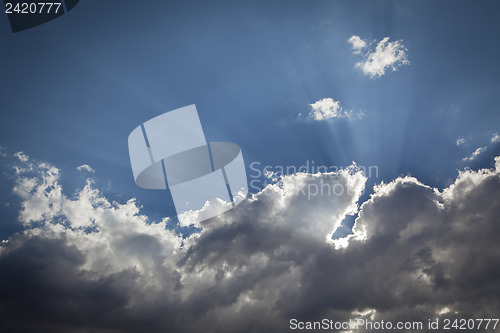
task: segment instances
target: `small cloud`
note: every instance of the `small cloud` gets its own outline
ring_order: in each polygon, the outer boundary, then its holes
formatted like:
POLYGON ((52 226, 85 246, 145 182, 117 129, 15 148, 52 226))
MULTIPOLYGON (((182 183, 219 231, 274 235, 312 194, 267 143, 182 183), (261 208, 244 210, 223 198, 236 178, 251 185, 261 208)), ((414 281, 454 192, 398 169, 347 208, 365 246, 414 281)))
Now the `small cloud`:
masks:
POLYGON ((20 161, 25 163, 28 162, 29 159, 27 155, 22 152, 18 152, 14 154, 14 157, 17 157, 20 161))
POLYGON ((449 307, 445 307, 443 308, 436 313, 439 315, 441 315, 446 314, 451 312, 451 309, 449 307))
POLYGON ((340 102, 335 100, 331 98, 324 98, 312 104, 310 104, 311 110, 309 114, 309 118, 319 121, 325 120, 331 118, 346 118, 351 119, 353 112, 346 110, 340 106, 340 102))
POLYGON ((0 146, 0 157, 5 157, 7 156, 7 152, 6 154, 4 147, 0 146))
POLYGON ((499 133, 495 133, 491 139, 491 143, 495 143, 500 142, 500 135, 499 133))
POLYGON ((466 142, 464 138, 460 138, 456 141, 456 145, 459 146, 465 144, 465 142, 466 142))
MULTIPOLYGON (((389 37, 384 37, 377 45, 375 49, 370 51, 364 55, 364 60, 356 63, 356 67, 360 67, 364 74, 373 78, 378 78, 385 74, 386 70, 391 69, 395 72, 401 65, 409 65, 407 50, 401 41, 389 41, 389 37)), ((351 42, 352 36, 349 42, 353 45, 353 49, 356 50, 354 46, 354 42, 351 42)), ((358 41, 358 47, 360 44, 358 41)))
POLYGON ((364 118, 363 117, 367 114, 363 111, 359 111, 356 113, 356 117, 360 120, 364 118))
POLYGON ((95 172, 93 168, 92 168, 88 165, 86 164, 85 164, 78 166, 76 169, 79 171, 84 171, 88 172, 93 173, 95 172))
POLYGON ((348 39, 348 43, 350 43, 352 47, 354 55, 355 54, 359 54, 363 48, 367 46, 366 42, 364 41, 358 36, 353 35, 348 39))
POLYGON ((265 169, 264 172, 264 176, 269 179, 273 182, 277 182, 279 180, 279 176, 276 172, 265 169))
POLYGON ((471 161, 475 159, 478 155, 486 151, 487 149, 487 147, 479 147, 481 148, 477 148, 470 156, 466 157, 465 157, 461 160, 465 162, 467 161, 471 161))

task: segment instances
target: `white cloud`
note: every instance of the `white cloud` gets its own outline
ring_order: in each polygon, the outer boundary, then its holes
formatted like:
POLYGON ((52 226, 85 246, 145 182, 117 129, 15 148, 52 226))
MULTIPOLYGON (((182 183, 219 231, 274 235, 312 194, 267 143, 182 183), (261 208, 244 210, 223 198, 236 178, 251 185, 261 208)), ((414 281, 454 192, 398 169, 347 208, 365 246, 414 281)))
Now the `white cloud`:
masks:
POLYGON ((331 98, 324 98, 312 104, 310 104, 311 110, 308 117, 317 121, 325 120, 331 118, 346 118, 351 119, 353 112, 345 110, 344 108, 340 106, 340 102, 335 100, 331 98))
POLYGON ((469 156, 463 158, 462 161, 466 162, 467 161, 471 161, 473 160, 479 155, 487 150, 487 147, 479 147, 469 156))
POLYGON ((84 171, 88 172, 93 173, 95 172, 93 168, 92 168, 88 165, 86 164, 85 164, 78 166, 76 169, 79 171, 84 171))
POLYGON ((499 133, 495 133, 492 137, 491 139, 491 143, 495 143, 500 142, 500 135, 499 133))
POLYGON ((22 162, 27 162, 29 159, 29 157, 25 154, 22 152, 18 152, 14 154, 14 157, 16 157, 22 162))
POLYGON ((456 145, 459 146, 465 144, 465 142, 466 142, 464 138, 459 138, 458 140, 457 138, 456 145))
POLYGON ((366 42, 364 41, 358 36, 352 35, 348 40, 349 43, 351 44, 353 51, 354 54, 359 54, 363 48, 367 46, 366 42))
POLYGON ((384 37, 377 45, 375 49, 370 51, 364 55, 364 59, 355 65, 362 70, 364 74, 374 78, 381 77, 389 69, 396 71, 401 65, 409 65, 410 63, 408 59, 407 50, 401 41, 389 41, 389 37, 384 37))
POLYGON ((29 163, 30 164, 16 169, 18 175, 24 175, 29 174, 35 169, 35 173, 30 177, 19 177, 13 190, 14 193, 22 199, 21 208, 19 215, 19 221, 27 227, 34 222, 41 222, 45 220, 51 220, 58 214, 61 207, 63 196, 61 187, 57 181, 59 177, 59 169, 46 163, 41 163, 37 164, 29 163))
POLYGON ((29 162, 20 168, 15 192, 22 200, 19 221, 27 227, 25 231, 14 235, 0 246, 0 330, 14 326, 18 332, 80 332, 84 331, 149 332, 289 332, 289 318, 299 318, 304 321, 325 318, 341 321, 359 317, 377 321, 426 321, 447 307, 465 318, 494 317, 500 309, 498 276, 500 260, 497 247, 500 176, 500 157, 496 157, 495 170, 462 171, 452 185, 441 191, 428 186, 411 177, 400 177, 389 183, 376 186, 372 195, 359 209, 357 204, 367 180, 354 166, 337 173, 300 173, 284 177, 280 183, 268 186, 230 211, 201 223, 202 231, 185 238, 166 229, 169 219, 156 223, 141 213, 141 208, 134 199, 122 203, 110 202, 90 181, 73 196, 66 196, 59 181, 59 170, 50 164, 29 162), (345 248, 336 250, 329 237, 345 216, 359 211, 353 234, 345 238, 345 248))

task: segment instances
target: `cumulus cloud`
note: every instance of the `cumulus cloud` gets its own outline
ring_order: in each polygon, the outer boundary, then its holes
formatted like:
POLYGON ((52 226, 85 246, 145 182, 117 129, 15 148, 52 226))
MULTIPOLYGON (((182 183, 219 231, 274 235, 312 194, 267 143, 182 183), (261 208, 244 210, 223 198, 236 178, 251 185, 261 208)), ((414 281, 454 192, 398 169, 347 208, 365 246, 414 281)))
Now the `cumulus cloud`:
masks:
POLYGON ((141 214, 139 205, 133 199, 123 203, 110 202, 89 182, 72 196, 65 195, 59 182, 59 170, 50 164, 30 162, 19 170, 15 193, 23 199, 19 219, 26 227, 26 231, 14 235, 0 246, 0 327, 2 331, 31 332, 265 332, 289 332, 289 320, 312 321, 328 318, 337 321, 359 318, 390 321, 435 319, 448 308, 447 316, 465 318, 492 318, 500 311, 500 255, 497 250, 498 218, 500 211, 500 158, 496 157, 496 169, 462 171, 452 185, 441 191, 430 187, 411 177, 400 177, 389 183, 376 186, 371 197, 358 208, 358 202, 367 180, 354 166, 336 173, 298 174, 283 177, 279 183, 268 186, 225 214, 202 222, 203 231, 185 237, 167 230, 168 219, 156 223, 141 214), (343 246, 336 246, 330 237, 345 216, 358 212, 353 234, 341 240, 343 246))
POLYGON ((359 54, 363 48, 367 46, 366 42, 364 41, 358 36, 353 35, 348 39, 348 43, 350 43, 354 54, 359 54))
POLYGON ((462 159, 463 162, 471 161, 477 158, 477 156, 486 151, 487 149, 487 147, 479 147, 470 155, 462 159))
POLYGON ((340 102, 335 100, 331 98, 324 98, 310 105, 311 109, 309 114, 309 118, 316 121, 320 121, 332 118, 345 118, 350 119, 353 115, 353 111, 347 110, 340 106, 340 102))
POLYGON ((500 142, 500 135, 499 133, 495 133, 492 137, 491 139, 491 143, 495 143, 500 142))
POLYGON ((459 138, 458 140, 457 138, 456 145, 459 146, 465 144, 465 142, 466 142, 464 138, 459 138))
POLYGON ((79 171, 85 171, 90 173, 94 173, 95 172, 93 168, 92 168, 88 165, 86 164, 85 164, 78 166, 76 169, 79 171))
MULTIPOLYGON (((386 37, 379 41, 374 50, 373 49, 364 54, 363 58, 360 62, 356 63, 356 67, 360 68, 364 74, 373 78, 377 78, 383 76, 388 69, 395 71, 401 66, 410 64, 408 57, 407 50, 402 41, 390 41, 389 37, 386 37)), ((358 42, 354 35, 349 41, 353 46, 353 50, 359 50, 361 49, 356 49, 354 45, 360 46, 361 38, 358 42), (350 40, 354 37, 354 43, 350 40)))

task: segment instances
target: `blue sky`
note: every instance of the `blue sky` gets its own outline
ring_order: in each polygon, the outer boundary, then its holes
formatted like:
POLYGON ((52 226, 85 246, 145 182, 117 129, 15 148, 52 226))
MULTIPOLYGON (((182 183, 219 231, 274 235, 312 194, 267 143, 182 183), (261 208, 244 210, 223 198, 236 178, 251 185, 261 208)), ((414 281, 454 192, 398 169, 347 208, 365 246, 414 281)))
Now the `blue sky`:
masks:
MULTIPOLYGON (((38 27, 15 34, 11 34, 6 16, 1 17, 2 109, 0 144, 11 153, 21 151, 34 158, 50 161, 62 169, 62 180, 68 192, 82 184, 83 178, 73 169, 82 164, 93 166, 98 183, 110 197, 122 200, 135 196, 150 214, 159 218, 174 215, 168 193, 159 194, 137 188, 131 175, 126 137, 137 124, 164 112, 190 104, 196 104, 208 140, 236 142, 241 146, 247 166, 255 160, 267 165, 302 165, 309 159, 319 165, 347 166, 353 161, 365 166, 376 165, 381 175, 375 182, 410 173, 425 183, 441 188, 452 181, 461 167, 491 167, 500 147, 490 143, 492 135, 499 131, 500 115, 497 102, 500 88, 498 80, 500 47, 496 40, 500 25, 495 18, 499 5, 491 0, 474 7, 467 1, 440 2, 422 1, 349 2, 317 1, 188 2, 175 1, 155 2, 138 5, 133 1, 85 1, 67 15, 38 27), (347 40, 355 34, 373 45, 384 37, 401 41, 408 50, 409 64, 373 80, 354 65, 361 59, 354 55, 347 40), (346 109, 364 113, 362 120, 332 119, 320 122, 301 121, 297 115, 310 112, 309 104, 325 98, 334 98, 346 109), (472 162, 463 163, 461 159, 484 145, 489 148, 472 162), (456 146, 458 138, 466 138, 466 144, 456 146)), ((4 238, 13 226, 1 225, 4 238)), ((4 201, 10 189, 4 188, 4 201)))

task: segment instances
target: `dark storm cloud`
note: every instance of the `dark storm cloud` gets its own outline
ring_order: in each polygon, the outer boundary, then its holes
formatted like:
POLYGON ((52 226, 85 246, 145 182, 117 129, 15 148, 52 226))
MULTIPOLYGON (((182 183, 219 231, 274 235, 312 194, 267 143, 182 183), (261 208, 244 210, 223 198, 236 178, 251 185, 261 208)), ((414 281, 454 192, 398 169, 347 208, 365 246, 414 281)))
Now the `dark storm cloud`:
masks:
POLYGON ((281 186, 271 185, 226 214, 203 223, 204 230, 185 239, 181 250, 181 237, 165 230, 165 222, 149 225, 134 200, 123 204, 111 203, 89 184, 73 198, 64 197, 52 166, 32 164, 23 170, 39 170, 35 178, 25 176, 22 168, 17 170, 19 179, 15 191, 24 200, 19 222, 32 227, 2 244, 0 255, 0 328, 14 332, 264 332, 288 332, 290 318, 306 321, 323 319, 344 320, 359 318, 398 321, 426 321, 441 316, 468 318, 494 318, 500 311, 500 251, 497 245, 500 228, 500 158, 495 170, 467 171, 460 174, 454 184, 440 192, 408 177, 377 186, 371 198, 361 206, 352 236, 333 242, 327 240, 345 215, 354 212, 366 178, 352 170, 336 174, 301 174, 285 177, 281 186), (309 196, 305 189, 322 181, 349 187, 342 195, 309 196), (82 229, 91 225, 98 231, 86 234, 82 229))

